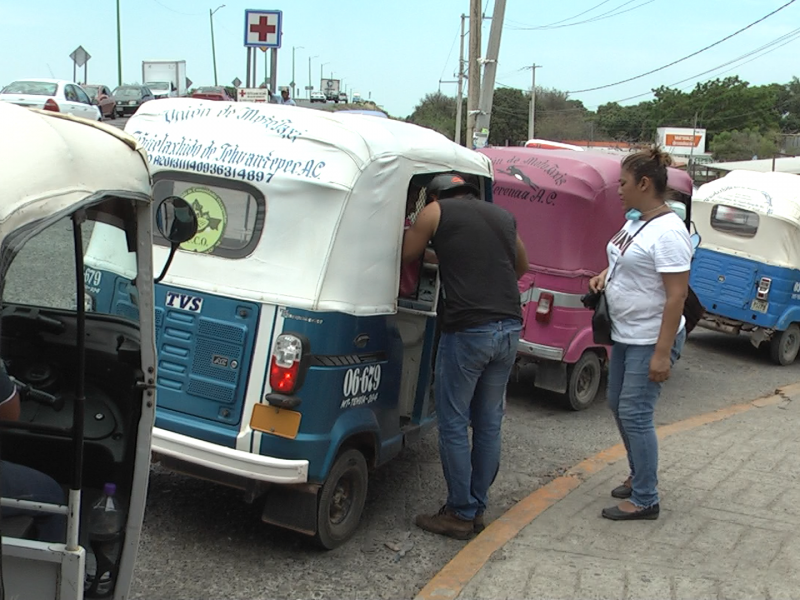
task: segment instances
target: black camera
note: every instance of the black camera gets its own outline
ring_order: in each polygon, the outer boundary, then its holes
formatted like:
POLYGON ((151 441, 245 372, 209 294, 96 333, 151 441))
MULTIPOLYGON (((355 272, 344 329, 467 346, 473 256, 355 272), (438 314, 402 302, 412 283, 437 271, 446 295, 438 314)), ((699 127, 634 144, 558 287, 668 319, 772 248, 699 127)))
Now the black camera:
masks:
POLYGON ((594 292, 591 291, 581 297, 581 301, 585 308, 595 310, 599 302, 603 292, 598 291, 594 292))

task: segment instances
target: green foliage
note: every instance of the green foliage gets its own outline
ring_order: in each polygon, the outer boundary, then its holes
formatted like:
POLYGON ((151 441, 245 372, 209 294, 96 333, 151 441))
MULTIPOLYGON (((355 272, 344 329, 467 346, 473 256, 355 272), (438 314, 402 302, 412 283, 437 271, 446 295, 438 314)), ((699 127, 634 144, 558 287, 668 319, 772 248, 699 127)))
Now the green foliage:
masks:
POLYGON ((719 133, 710 144, 710 148, 715 160, 724 161, 750 160, 754 157, 763 158, 771 158, 778 152, 777 137, 775 133, 763 134, 757 130, 747 129, 740 131, 727 131, 719 133))
MULTIPOLYGON (((604 104, 594 112, 587 110, 580 101, 569 99, 566 93, 558 90, 537 88, 536 103, 535 137, 554 140, 605 139, 633 142, 654 142, 657 127, 695 127, 706 129, 710 144, 722 133, 730 133, 718 143, 719 155, 765 154, 776 144, 775 131, 787 134, 800 132, 800 79, 794 77, 789 83, 753 86, 736 76, 699 83, 689 92, 663 86, 653 90, 654 99, 626 106, 615 103, 604 104), (730 144, 741 145, 734 151, 730 144)), ((495 145, 517 145, 527 139, 530 93, 518 89, 500 88, 495 91, 491 122, 489 143, 495 145)), ((436 130, 452 139, 455 126, 456 100, 439 92, 426 95, 406 120, 436 130)), ((466 110, 464 105, 462 125, 462 141, 465 135, 466 110)))

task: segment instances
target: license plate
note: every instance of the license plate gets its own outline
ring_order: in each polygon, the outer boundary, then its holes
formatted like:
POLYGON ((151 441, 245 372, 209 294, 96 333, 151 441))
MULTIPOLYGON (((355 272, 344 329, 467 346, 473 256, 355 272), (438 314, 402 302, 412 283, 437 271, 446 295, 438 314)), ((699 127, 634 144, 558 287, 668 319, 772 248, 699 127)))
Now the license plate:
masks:
POLYGON ((751 310, 762 313, 766 313, 768 309, 768 303, 767 301, 755 299, 751 303, 751 310))
POLYGON ((301 413, 264 404, 255 404, 251 418, 250 427, 255 430, 285 438, 293 439, 297 436, 301 419, 301 413))

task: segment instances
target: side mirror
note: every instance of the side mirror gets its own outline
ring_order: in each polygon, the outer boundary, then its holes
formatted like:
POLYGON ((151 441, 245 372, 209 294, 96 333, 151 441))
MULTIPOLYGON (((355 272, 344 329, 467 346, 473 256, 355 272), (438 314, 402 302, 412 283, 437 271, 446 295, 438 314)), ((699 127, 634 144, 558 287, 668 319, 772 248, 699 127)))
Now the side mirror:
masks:
POLYGON ((197 234, 198 222, 195 212, 185 200, 176 196, 171 196, 166 198, 160 203, 156 212, 156 225, 162 236, 170 242, 171 246, 167 261, 159 277, 155 279, 154 283, 159 283, 165 276, 179 246, 183 243, 191 239, 197 234))
POLYGON ((690 237, 693 250, 694 252, 698 248, 701 242, 701 236, 697 233, 693 233, 690 237))

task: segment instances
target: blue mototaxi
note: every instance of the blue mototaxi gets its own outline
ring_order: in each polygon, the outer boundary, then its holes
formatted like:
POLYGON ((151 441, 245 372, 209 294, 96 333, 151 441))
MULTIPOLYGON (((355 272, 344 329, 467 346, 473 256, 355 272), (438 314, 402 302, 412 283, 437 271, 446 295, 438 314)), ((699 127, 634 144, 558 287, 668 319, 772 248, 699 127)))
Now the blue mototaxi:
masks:
MULTIPOLYGON (((407 206, 424 197, 425 183, 437 173, 459 171, 491 194, 490 159, 455 144, 435 132, 398 121, 277 105, 170 99, 146 103, 125 127, 148 151, 156 200, 175 195, 189 202, 198 217, 198 234, 178 250, 167 277, 155 286, 158 365, 158 403, 153 441, 154 458, 170 469, 242 489, 248 501, 265 495, 264 521, 312 535, 326 548, 336 547, 351 536, 358 525, 366 497, 368 471, 390 460, 436 419, 430 391, 439 281, 436 265, 422 264, 417 291, 409 298, 398 298, 402 238, 407 206)), ((93 283, 95 309, 132 315, 137 310, 126 279, 105 256, 103 227, 96 227, 86 255, 87 276, 93 283)), ((154 261, 158 268, 167 258, 166 241, 155 236, 154 261)))
POLYGON ((707 310, 699 325, 708 329, 734 334, 748 333, 755 347, 768 342, 772 360, 779 365, 792 364, 800 349, 800 177, 793 174, 770 172, 733 171, 724 177, 701 186, 693 198, 694 222, 702 240, 693 260, 690 283, 707 310))

